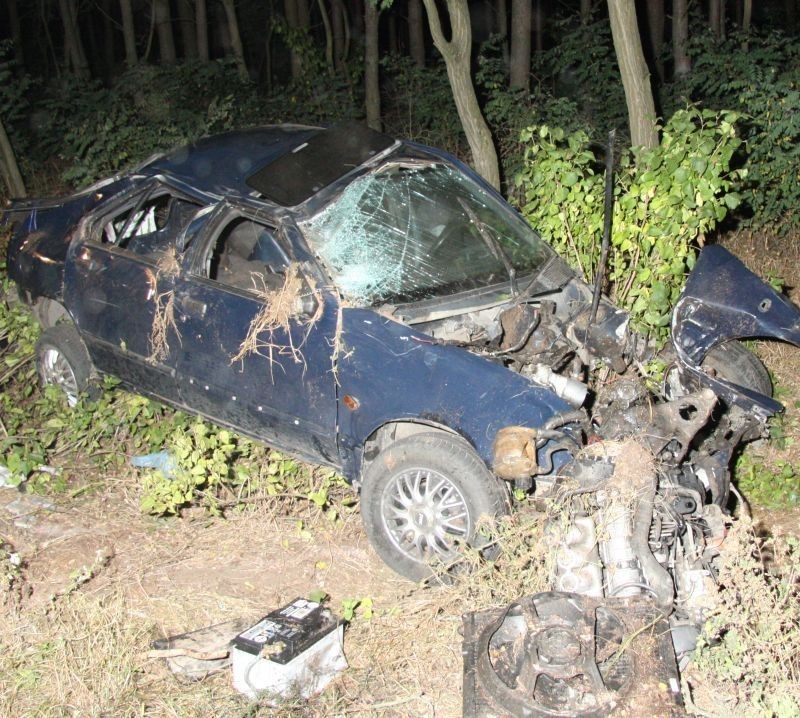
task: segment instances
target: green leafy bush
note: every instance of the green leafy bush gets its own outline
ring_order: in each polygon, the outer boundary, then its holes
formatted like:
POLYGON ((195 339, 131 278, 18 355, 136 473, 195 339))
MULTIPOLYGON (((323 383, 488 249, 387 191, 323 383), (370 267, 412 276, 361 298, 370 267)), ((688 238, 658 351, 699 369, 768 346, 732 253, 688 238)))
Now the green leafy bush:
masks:
POLYGON ((198 418, 186 427, 176 427, 168 441, 169 448, 176 458, 176 470, 167 477, 161 470, 145 474, 143 480, 141 506, 144 511, 155 514, 175 514, 183 507, 201 500, 212 510, 216 512, 217 492, 221 486, 234 486, 247 481, 247 476, 242 467, 236 464, 237 455, 248 449, 249 441, 237 437, 226 430, 216 430, 198 418))
POLYGON ((478 59, 478 70, 476 74, 476 85, 484 99, 483 110, 486 120, 492 128, 505 178, 512 179, 521 168, 525 147, 520 141, 521 133, 532 124, 546 125, 561 128, 568 133, 581 129, 589 132, 590 128, 574 101, 565 97, 554 97, 544 83, 537 83, 529 92, 519 89, 509 89, 509 78, 508 65, 503 56, 501 38, 495 35, 482 45, 478 59))
POLYGON ((770 508, 788 508, 800 506, 800 469, 789 461, 779 459, 773 466, 744 454, 737 462, 735 471, 736 485, 749 502, 770 508))
MULTIPOLYGON (((676 112, 663 128, 660 146, 641 152, 635 157, 628 151, 622 155, 615 177, 612 252, 609 264, 610 296, 630 312, 637 328, 662 340, 666 340, 671 309, 678 297, 686 275, 694 263, 696 247, 739 201, 732 184, 738 173, 730 170, 732 155, 740 143, 733 128, 738 115, 731 112, 718 113, 692 107, 676 112)), ((525 129, 521 139, 526 146, 523 167, 516 177, 521 211, 535 229, 589 280, 598 262, 603 222, 604 191, 603 160, 592 148, 588 135, 583 130, 567 135, 561 130, 544 126, 525 129)))
POLYGON ((739 161, 744 169, 742 187, 744 200, 753 215, 748 221, 755 226, 776 223, 797 226, 800 222, 800 181, 800 42, 796 39, 774 32, 767 35, 731 33, 724 39, 717 39, 708 34, 698 34, 693 37, 690 47, 693 63, 692 72, 668 88, 664 101, 674 106, 690 98, 714 108, 730 108, 739 112, 738 127, 744 143, 739 161))
POLYGON ((220 429, 196 417, 180 424, 172 423, 171 431, 160 446, 174 458, 174 468, 170 471, 153 470, 144 472, 142 482, 141 509, 155 515, 173 515, 190 506, 202 506, 214 515, 255 497, 265 501, 274 496, 290 501, 298 500, 324 512, 332 521, 339 517, 339 509, 332 506, 334 492, 340 508, 353 503, 339 495, 348 486, 344 479, 330 469, 312 469, 273 450, 225 429, 220 429))

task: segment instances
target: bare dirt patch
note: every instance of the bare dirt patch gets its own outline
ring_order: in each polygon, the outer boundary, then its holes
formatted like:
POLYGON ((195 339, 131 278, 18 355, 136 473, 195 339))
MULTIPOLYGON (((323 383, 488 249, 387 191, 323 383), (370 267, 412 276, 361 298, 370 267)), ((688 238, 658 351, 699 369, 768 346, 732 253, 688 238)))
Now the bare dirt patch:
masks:
MULTIPOLYGON (((69 501, 52 500, 52 508, 37 508, 26 527, 15 526, 10 512, 0 508, 0 527, 22 559, 28 596, 21 609, 0 617, 2 683, 0 713, 10 715, 79 713, 126 715, 250 715, 253 705, 230 688, 227 671, 199 683, 187 683, 172 675, 160 660, 145 657, 152 640, 238 617, 250 617, 255 621, 270 610, 320 587, 328 593, 334 612, 339 612, 343 600, 372 598, 375 614, 369 621, 357 614, 347 631, 344 645, 351 668, 323 695, 290 715, 372 714, 453 716, 460 714, 460 609, 447 592, 417 587, 393 574, 375 555, 364 536, 357 511, 335 525, 326 519, 298 524, 298 519, 254 508, 228 519, 206 517, 162 520, 145 517, 123 492, 69 501), (74 579, 95 564, 99 551, 109 560, 77 587, 74 579)), ((6 488, 0 497, 0 507, 18 499, 19 492, 6 488)))

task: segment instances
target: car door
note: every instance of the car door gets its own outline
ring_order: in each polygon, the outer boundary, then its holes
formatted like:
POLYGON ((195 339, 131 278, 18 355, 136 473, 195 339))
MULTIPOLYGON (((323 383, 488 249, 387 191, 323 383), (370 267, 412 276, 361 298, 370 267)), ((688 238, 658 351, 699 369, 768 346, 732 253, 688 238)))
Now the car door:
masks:
POLYGON ((203 414, 276 446, 319 462, 338 465, 336 446, 336 400, 332 358, 338 304, 335 297, 315 290, 292 255, 276 223, 254 218, 236 209, 220 209, 204 238, 197 240, 189 271, 177 281, 176 296, 180 342, 178 349, 177 378, 182 402, 203 414))
POLYGON ((178 244, 179 236, 199 208, 198 204, 155 181, 128 195, 89 219, 84 225, 82 238, 71 248, 65 274, 65 303, 76 323, 96 367, 101 371, 116 375, 135 389, 173 401, 178 399, 174 376, 177 342, 174 319, 174 282, 180 271, 181 253, 178 244))

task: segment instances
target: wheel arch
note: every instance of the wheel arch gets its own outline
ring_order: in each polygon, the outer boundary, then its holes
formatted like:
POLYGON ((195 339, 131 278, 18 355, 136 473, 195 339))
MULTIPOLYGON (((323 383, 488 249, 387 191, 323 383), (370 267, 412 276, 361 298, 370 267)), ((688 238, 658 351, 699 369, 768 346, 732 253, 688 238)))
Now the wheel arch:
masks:
POLYGON ((416 434, 429 433, 440 433, 458 437, 464 441, 474 450, 475 448, 465 435, 445 424, 431 420, 417 418, 389 419, 379 425, 367 436, 354 459, 354 463, 356 463, 354 475, 359 483, 362 481, 364 473, 369 464, 377 457, 380 452, 397 441, 416 434))
POLYGON ((34 300, 31 306, 31 311, 41 326, 43 330, 47 329, 66 319, 74 325, 74 319, 62 302, 48 297, 40 296, 34 300))

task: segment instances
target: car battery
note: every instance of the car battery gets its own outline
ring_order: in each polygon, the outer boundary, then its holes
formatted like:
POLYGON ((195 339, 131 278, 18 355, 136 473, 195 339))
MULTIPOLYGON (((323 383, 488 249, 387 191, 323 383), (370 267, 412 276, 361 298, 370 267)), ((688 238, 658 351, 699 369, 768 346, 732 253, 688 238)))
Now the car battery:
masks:
POLYGON ((343 651, 343 625, 333 614, 319 603, 297 597, 289 604, 270 613, 253 626, 233 638, 231 654, 233 687, 251 698, 272 699, 275 703, 298 698, 306 699, 322 691, 336 675, 348 666, 343 651))

